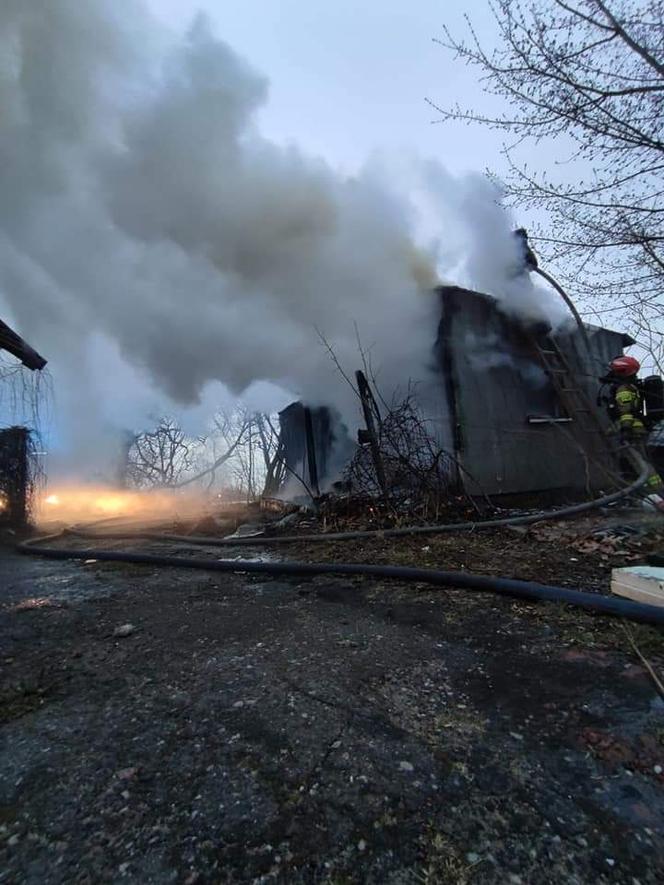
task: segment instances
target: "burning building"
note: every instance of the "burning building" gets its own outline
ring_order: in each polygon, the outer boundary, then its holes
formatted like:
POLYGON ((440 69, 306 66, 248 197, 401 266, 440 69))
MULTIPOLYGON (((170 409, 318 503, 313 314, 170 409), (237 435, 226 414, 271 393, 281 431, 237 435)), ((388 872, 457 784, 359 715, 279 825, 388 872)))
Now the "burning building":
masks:
MULTIPOLYGON (((440 286, 436 291, 440 301, 440 319, 436 335, 432 335, 431 361, 433 381, 426 386, 422 402, 427 421, 440 446, 449 454, 450 485, 470 494, 495 496, 534 493, 583 494, 606 488, 611 482, 607 470, 612 458, 607 440, 608 420, 595 409, 599 380, 611 359, 635 342, 627 335, 589 324, 581 330, 573 324, 554 332, 548 324, 532 322, 504 311, 495 297, 454 286, 440 286)), ((349 435, 325 408, 308 410, 294 403, 281 413, 282 441, 289 471, 303 478, 308 487, 324 486, 338 477, 340 460, 349 456, 349 435)))

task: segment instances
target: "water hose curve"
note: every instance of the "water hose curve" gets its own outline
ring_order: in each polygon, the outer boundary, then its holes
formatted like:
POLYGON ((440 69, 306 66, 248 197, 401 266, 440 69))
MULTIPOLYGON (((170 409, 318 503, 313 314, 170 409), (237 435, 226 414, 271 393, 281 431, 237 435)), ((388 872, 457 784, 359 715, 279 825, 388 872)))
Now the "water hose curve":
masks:
POLYGON ((44 541, 61 537, 61 535, 37 538, 18 545, 17 549, 22 553, 39 555, 58 560, 91 560, 152 566, 194 569, 213 572, 263 574, 273 576, 313 577, 326 574, 371 577, 429 584, 433 586, 489 592, 535 602, 548 601, 577 606, 590 611, 656 625, 664 625, 664 608, 637 603, 618 598, 601 596, 583 591, 519 580, 413 567, 365 564, 333 563, 271 562, 226 560, 91 549, 75 550, 64 548, 43 546, 44 541))
MULTIPOLYGON (((651 624, 664 624, 664 608, 657 607, 571 589, 506 578, 497 578, 458 572, 399 566, 341 563, 266 562, 211 559, 92 549, 74 550, 67 548, 43 546, 45 542, 71 535, 82 537, 96 537, 91 532, 66 530, 54 535, 38 537, 17 545, 17 550, 24 554, 34 554, 58 560, 89 560, 224 572, 309 577, 325 574, 360 576, 426 583, 436 586, 491 592, 532 601, 551 601, 573 605, 591 611, 651 624)), ((418 526, 393 529, 261 538, 232 538, 220 539, 161 534, 153 532, 123 533, 104 533, 106 539, 140 539, 182 542, 202 546, 230 546, 278 544, 308 541, 324 542, 387 537, 397 537, 530 524, 547 519, 558 519, 589 511, 625 497, 644 486, 650 474, 649 465, 642 461, 640 476, 626 488, 592 501, 552 511, 511 518, 436 526, 418 526)))

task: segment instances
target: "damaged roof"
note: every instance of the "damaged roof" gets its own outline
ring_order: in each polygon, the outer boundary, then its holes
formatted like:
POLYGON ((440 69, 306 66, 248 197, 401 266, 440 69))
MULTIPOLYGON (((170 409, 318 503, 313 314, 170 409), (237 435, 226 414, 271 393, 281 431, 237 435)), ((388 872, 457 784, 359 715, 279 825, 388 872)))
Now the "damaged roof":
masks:
POLYGON ((5 350, 17 358, 28 368, 34 371, 43 369, 46 365, 47 361, 31 347, 15 332, 4 322, 0 319, 0 351, 5 350))
MULTIPOLYGON (((433 291, 443 297, 452 297, 460 295, 475 297, 484 301, 499 304, 500 300, 494 296, 489 294, 468 289, 450 282, 446 282, 435 287, 433 291)), ((618 332, 614 330, 584 321, 583 325, 588 332, 610 332, 621 337, 623 347, 628 347, 636 344, 636 340, 632 336, 627 333, 622 331, 618 332)), ((514 322, 524 324, 529 323, 512 312, 511 317, 514 322)), ((570 313, 570 320, 572 316, 570 313)))

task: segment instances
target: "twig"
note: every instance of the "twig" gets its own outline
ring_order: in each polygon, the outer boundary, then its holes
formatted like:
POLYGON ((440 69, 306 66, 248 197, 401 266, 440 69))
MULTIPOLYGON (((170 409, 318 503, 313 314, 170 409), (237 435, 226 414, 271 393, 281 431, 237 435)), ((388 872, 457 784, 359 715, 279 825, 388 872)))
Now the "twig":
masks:
POLYGON ((353 382, 346 373, 341 365, 337 356, 332 347, 318 327, 314 327, 317 334, 321 342, 327 350, 334 364, 341 375, 353 390, 359 398, 359 393, 353 382))
POLYGON ((664 685, 655 671, 653 667, 638 647, 631 631, 624 622, 621 622, 622 629, 625 633, 632 648, 639 659, 651 677, 660 695, 664 698, 664 685))

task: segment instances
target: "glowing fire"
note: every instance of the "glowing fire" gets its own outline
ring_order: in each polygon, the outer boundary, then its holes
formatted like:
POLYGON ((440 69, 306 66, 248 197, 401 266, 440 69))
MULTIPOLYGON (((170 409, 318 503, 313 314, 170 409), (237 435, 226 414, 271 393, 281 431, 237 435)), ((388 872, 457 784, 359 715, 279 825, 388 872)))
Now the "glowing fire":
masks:
POLYGON ((202 497, 189 493, 185 494, 166 491, 141 491, 121 490, 107 487, 82 485, 69 485, 50 492, 38 501, 37 516, 39 523, 56 521, 65 523, 80 522, 90 522, 116 517, 124 517, 150 520, 155 519, 171 519, 199 514, 205 509, 202 497))

